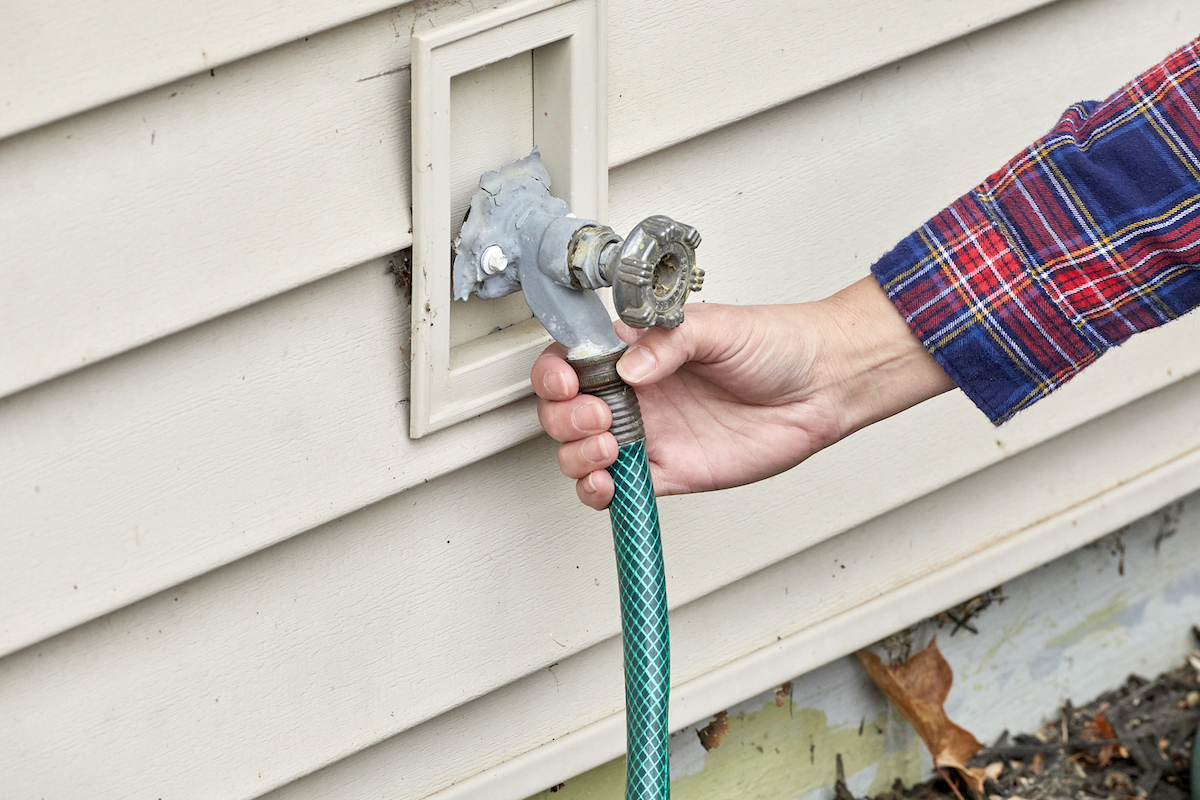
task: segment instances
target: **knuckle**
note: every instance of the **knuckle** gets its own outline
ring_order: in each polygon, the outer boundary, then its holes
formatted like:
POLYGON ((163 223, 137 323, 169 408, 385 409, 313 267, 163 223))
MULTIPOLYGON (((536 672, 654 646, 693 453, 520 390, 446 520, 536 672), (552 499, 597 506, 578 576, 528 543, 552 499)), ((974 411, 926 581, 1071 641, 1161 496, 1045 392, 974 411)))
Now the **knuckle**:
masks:
POLYGON ((558 453, 558 462, 560 470, 567 478, 580 479, 586 476, 590 471, 590 467, 585 467, 579 453, 579 443, 568 443, 560 446, 558 453))
POLYGON ((561 401, 547 400, 543 398, 539 400, 538 407, 539 421, 546 432, 554 439, 563 443, 574 441, 579 438, 579 434, 575 431, 570 419, 572 410, 570 403, 561 401))

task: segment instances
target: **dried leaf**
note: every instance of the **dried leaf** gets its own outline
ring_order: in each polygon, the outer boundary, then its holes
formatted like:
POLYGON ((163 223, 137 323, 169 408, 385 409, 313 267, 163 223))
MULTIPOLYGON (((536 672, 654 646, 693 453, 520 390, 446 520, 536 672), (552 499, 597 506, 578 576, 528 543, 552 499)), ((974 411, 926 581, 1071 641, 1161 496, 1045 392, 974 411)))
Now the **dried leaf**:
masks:
MULTIPOLYGON (((1119 757, 1124 749, 1120 744, 1107 744, 1102 747, 1099 756, 1099 766, 1102 768, 1106 767, 1114 758, 1119 757)), ((1103 739, 1113 740, 1117 738, 1116 733, 1102 713, 1096 715, 1095 721, 1099 734, 1103 739)))
POLYGON ((990 764, 984 769, 985 777, 993 780, 997 780, 1003 771, 1004 764, 1001 760, 990 764))
MULTIPOLYGON (((1102 713, 1097 713, 1093 721, 1086 723, 1080 734, 1081 739, 1092 741, 1101 740, 1113 740, 1117 738, 1113 728, 1102 713)), ((1106 768, 1114 758, 1121 756, 1122 747, 1118 744, 1113 743, 1101 746, 1096 757, 1086 753, 1080 754, 1082 758, 1102 769, 1106 768)))
POLYGON ((953 671, 938 649, 935 640, 928 647, 901 663, 888 665, 872 652, 860 650, 856 655, 871 678, 896 709, 908 720, 932 754, 935 765, 954 769, 976 793, 982 796, 985 773, 983 769, 966 767, 966 763, 982 746, 973 735, 950 720, 944 711, 944 703, 953 682, 953 671))
POLYGON ((698 738, 706 751, 719 747, 723 738, 728 732, 729 728, 727 711, 719 711, 707 726, 697 731, 698 738))

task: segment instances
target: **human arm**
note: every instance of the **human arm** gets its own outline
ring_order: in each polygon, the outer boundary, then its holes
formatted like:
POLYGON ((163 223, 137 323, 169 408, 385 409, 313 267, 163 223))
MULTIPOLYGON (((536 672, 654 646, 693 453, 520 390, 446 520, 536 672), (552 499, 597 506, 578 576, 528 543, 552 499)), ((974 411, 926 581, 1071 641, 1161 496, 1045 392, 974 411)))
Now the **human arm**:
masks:
MULTIPOLYGON (((953 383, 917 340, 872 277, 863 279, 833 296, 814 303, 764 306, 689 305, 686 324, 676 329, 639 331, 618 324, 618 332, 630 346, 617 365, 621 377, 636 388, 647 432, 647 450, 656 491, 661 495, 711 490, 753 482, 785 470, 851 432, 952 387, 953 383)), ((552 346, 536 361, 531 378, 540 399, 538 411, 543 427, 560 442, 559 461, 564 474, 577 480, 579 499, 593 508, 605 508, 612 496, 612 481, 604 469, 616 459, 617 443, 607 430, 612 418, 603 401, 577 393, 578 382, 560 347, 552 346)))
MULTIPOLYGON (((894 306, 890 317, 865 294, 854 296, 874 310, 851 318, 908 347, 919 341, 972 400, 997 424, 1036 402, 1135 333, 1176 318, 1200 302, 1200 55, 1193 41, 1104 101, 1073 105, 1050 132, 904 240, 875 264, 872 271, 894 306), (887 324, 898 320, 908 323, 900 330, 887 324)), ((675 481, 659 493, 694 491, 755 480, 788 467, 861 426, 924 399, 931 391, 903 391, 886 369, 857 369, 854 358, 826 341, 840 293, 827 301, 779 309, 809 309, 790 318, 798 335, 821 345, 769 351, 779 373, 799 382, 790 390, 777 390, 780 397, 804 396, 784 404, 801 430, 790 430, 783 415, 758 430, 769 453, 755 468, 748 461, 763 454, 749 446, 734 460, 723 455, 726 472, 707 465, 705 447, 691 447, 691 461, 671 456, 666 444, 657 457, 665 481, 675 472, 710 470, 710 480, 675 481), (841 369, 860 376, 854 393, 833 378, 841 369)), ((539 387, 536 366, 534 387, 542 396, 542 423, 565 444, 559 460, 568 476, 580 478, 579 493, 588 505, 599 506, 612 491, 605 475, 589 467, 577 442, 597 436, 556 419, 556 402, 570 402, 539 387)), ((746 328, 778 329, 790 313, 748 310, 709 325, 693 312, 685 326, 699 342, 746 328)), ((721 403, 742 402, 759 420, 766 412, 746 395, 749 377, 734 370, 706 370, 701 376, 743 381, 722 386, 721 403)), ((690 378, 637 385, 644 404, 657 394, 687 390, 690 378)), ((740 333, 744 344, 768 338, 766 334, 740 333)), ((679 365, 678 359, 662 365, 663 373, 679 365)))

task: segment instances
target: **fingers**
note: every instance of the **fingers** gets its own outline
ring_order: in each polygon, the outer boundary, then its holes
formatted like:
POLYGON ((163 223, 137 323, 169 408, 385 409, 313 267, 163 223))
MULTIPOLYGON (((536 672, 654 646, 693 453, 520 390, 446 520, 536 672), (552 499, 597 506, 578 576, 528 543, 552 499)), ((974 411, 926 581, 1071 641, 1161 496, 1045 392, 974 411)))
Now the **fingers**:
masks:
POLYGON ((596 470, 602 470, 616 461, 618 446, 613 434, 607 432, 561 445, 558 452, 558 459, 561 471, 568 477, 581 480, 596 470))
POLYGON ((671 330, 654 328, 646 331, 629 348, 617 363, 617 371, 626 382, 635 386, 650 385, 674 373, 684 364, 690 361, 706 362, 720 359, 733 340, 730 327, 734 322, 727 310, 719 306, 697 304, 687 307, 687 324, 671 330))
POLYGON ((591 473, 578 481, 576 485, 577 495, 584 504, 596 510, 603 510, 611 503, 614 493, 614 488, 611 476, 606 471, 600 470, 591 473))
POLYGON ((553 342, 538 358, 531 371, 531 382, 535 392, 542 399, 556 401, 568 400, 576 396, 578 389, 577 375, 565 360, 566 349, 561 345, 553 342))
POLYGON ((540 399, 538 405, 538 415, 541 425, 552 438, 560 442, 572 442, 607 431, 612 421, 611 411, 603 401, 591 395, 577 395, 571 399, 564 401, 552 401, 540 399))
POLYGON ((539 398, 538 415, 542 426, 552 438, 563 443, 558 454, 560 469, 568 477, 577 479, 577 495, 584 504, 598 511, 606 508, 613 497, 612 479, 604 469, 616 460, 618 447, 615 438, 607 431, 611 423, 611 412, 604 402, 595 397, 578 395, 578 381, 576 373, 565 361, 565 348, 553 343, 539 357, 531 371, 531 382, 539 398))

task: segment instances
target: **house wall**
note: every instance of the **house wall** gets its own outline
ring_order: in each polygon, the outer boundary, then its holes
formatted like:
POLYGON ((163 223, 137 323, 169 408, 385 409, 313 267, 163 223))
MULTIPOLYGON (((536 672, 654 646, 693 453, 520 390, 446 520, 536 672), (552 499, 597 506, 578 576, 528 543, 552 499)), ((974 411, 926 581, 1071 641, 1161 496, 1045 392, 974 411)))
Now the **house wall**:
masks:
MULTIPOLYGON (((1200 615, 1200 495, 1192 494, 1107 536, 1003 584, 965 629, 935 618, 927 620, 874 648, 884 657, 901 658, 935 640, 955 675, 945 706, 950 716, 982 741, 992 742, 1004 732, 1031 732, 1053 719, 1067 700, 1078 707, 1120 684, 1129 673, 1151 678, 1180 664, 1198 645, 1189 628, 1200 615)), ((833 800, 837 756, 842 755, 848 788, 857 797, 888 791, 898 778, 909 786, 934 774, 930 754, 908 724, 873 685, 855 658, 849 655, 725 709, 727 730, 706 748, 698 734, 714 721, 713 716, 675 733, 671 740, 672 798, 753 797, 762 800, 833 800)), ((623 797, 625 759, 616 759, 537 795, 537 800, 605 800, 623 797)))
MULTIPOLYGON (((295 3, 224 3, 197 14, 188 3, 125 4, 101 15, 30 6, 0 32, 0 383, 0 771, 5 797, 176 797, 526 797, 614 758, 622 749, 617 604, 606 517, 579 508, 526 399, 418 440, 408 438, 408 302, 390 267, 411 242, 408 103, 411 34, 473 14, 472 3, 295 3)), ((949 1, 745 4, 611 1, 609 15, 609 223, 623 231, 650 213, 668 213, 701 229, 706 301, 749 303, 816 299, 861 276, 880 253, 1047 128, 1071 101, 1103 95, 1195 34, 1199 10, 1183 0, 949 1)), ((675 658, 672 724, 679 729, 1074 549, 1200 487, 1198 323, 1192 317, 1134 339, 1055 396, 998 431, 955 392, 852 436, 789 473, 748 488, 662 503, 675 658)))

